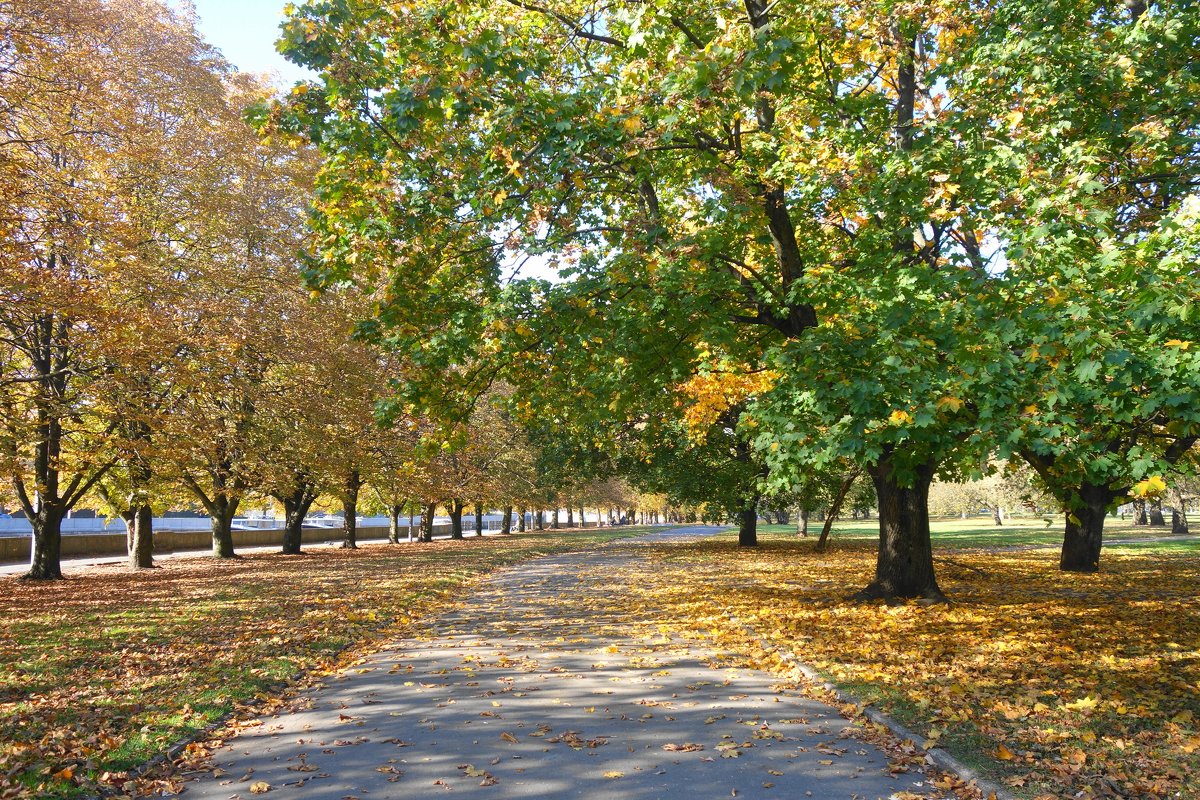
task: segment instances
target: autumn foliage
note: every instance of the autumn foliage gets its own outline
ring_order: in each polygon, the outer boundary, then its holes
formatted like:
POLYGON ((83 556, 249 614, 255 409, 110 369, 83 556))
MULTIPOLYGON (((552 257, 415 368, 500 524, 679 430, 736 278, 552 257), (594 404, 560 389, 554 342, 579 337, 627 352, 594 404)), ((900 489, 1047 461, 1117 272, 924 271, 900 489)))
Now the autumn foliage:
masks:
POLYGON ((775 537, 749 555, 729 542, 704 542, 665 549, 655 558, 653 571, 636 583, 647 605, 668 608, 676 624, 711 634, 728 647, 766 656, 756 636, 793 654, 834 681, 913 726, 929 746, 944 745, 992 771, 1021 796, 1154 798, 1189 797, 1200 791, 1200 613, 1194 601, 1200 563, 1195 553, 1167 553, 1114 547, 1106 573, 1086 576, 1055 571, 1055 553, 1049 548, 1000 552, 938 550, 934 555, 954 605, 894 604, 864 605, 845 601, 845 588, 872 565, 873 551, 865 542, 840 541, 826 554, 814 554, 811 543, 775 537))

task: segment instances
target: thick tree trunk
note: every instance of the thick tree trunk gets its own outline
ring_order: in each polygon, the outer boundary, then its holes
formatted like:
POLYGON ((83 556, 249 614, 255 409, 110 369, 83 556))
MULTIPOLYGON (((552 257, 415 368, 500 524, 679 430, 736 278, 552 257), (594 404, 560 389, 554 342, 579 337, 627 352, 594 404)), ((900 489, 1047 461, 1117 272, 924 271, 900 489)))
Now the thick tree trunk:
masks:
POLYGON ((558 508, 553 509, 552 517, 551 528, 556 530, 560 528, 560 512, 558 508))
POLYGON ((1085 483, 1077 490, 1075 507, 1067 510, 1063 544, 1060 559, 1060 570, 1090 574, 1098 571, 1103 538, 1103 529, 1108 506, 1118 494, 1106 486, 1085 483))
POLYGON ((939 601, 946 599, 935 579, 928 511, 928 491, 936 466, 933 462, 917 466, 910 486, 903 485, 897 477, 891 453, 886 453, 869 469, 878 497, 880 535, 875 577, 871 583, 856 595, 856 599, 905 599, 920 598, 939 601))
POLYGON ((1001 508, 998 506, 994 506, 991 510, 993 522, 997 526, 1003 526, 1003 518, 1001 508))
POLYGON ((526 507, 522 506, 518 508, 518 525, 517 530, 520 534, 526 531, 526 515, 527 511, 526 507))
POLYGON ((450 504, 451 536, 452 539, 460 540, 464 538, 462 524, 462 518, 465 505, 463 501, 459 499, 453 499, 450 504))
POLYGON ((537 531, 545 531, 545 518, 543 509, 539 509, 535 515, 535 525, 537 531))
POLYGON ((153 557, 153 509, 148 505, 143 505, 123 511, 120 515, 126 526, 128 566, 132 569, 137 570, 154 568, 153 557))
POLYGON ((1148 511, 1149 525, 1155 527, 1165 527, 1166 523, 1163 512, 1163 505, 1161 499, 1157 498, 1148 503, 1148 511))
POLYGON ((566 523, 568 528, 573 528, 575 525, 574 516, 574 512, 572 508, 568 507, 567 510, 567 518, 566 523))
POLYGON ((809 526, 810 510, 807 508, 801 508, 799 512, 798 525, 797 533, 801 537, 807 537, 809 534, 809 526))
POLYGON ((23 578, 34 580, 50 580, 62 578, 61 565, 61 524, 66 509, 56 509, 44 506, 30 520, 32 531, 32 541, 30 569, 23 578))
POLYGON ((502 522, 501 533, 503 535, 511 534, 513 515, 513 506, 506 506, 504 510, 502 522))
POLYGON ((343 521, 343 542, 341 546, 344 549, 357 549, 357 505, 362 484, 361 473, 356 469, 350 471, 346 478, 342 491, 343 521))
POLYGON ((742 547, 752 547, 757 546, 757 509, 759 498, 758 494, 745 499, 739 514, 739 529, 738 544, 742 547))
POLYGON ((389 508, 389 530, 388 541, 392 544, 398 544, 400 540, 399 537, 399 522, 404 506, 402 505, 392 504, 389 508))
POLYGON ((232 534, 232 522, 240 501, 220 496, 213 501, 213 507, 209 509, 211 524, 212 550, 214 558, 236 558, 232 534))
POLYGON ((436 504, 430 503, 424 506, 422 514, 421 525, 420 541, 428 543, 433 541, 434 518, 436 509, 436 504))
POLYGON ((474 507, 475 527, 475 536, 483 536, 483 505, 477 502, 474 507))
POLYGON ((1134 515, 1133 524, 1136 526, 1145 526, 1149 524, 1147 509, 1147 502, 1143 499, 1133 500, 1134 510, 1134 515))
POLYGON ((1172 518, 1171 533, 1174 535, 1185 535, 1189 534, 1189 526, 1185 510, 1181 504, 1172 508, 1172 518))
POLYGON ((285 523, 281 553, 291 555, 299 555, 302 551, 302 539, 303 525, 312 504, 316 498, 316 490, 310 485, 299 479, 295 489, 288 495, 274 495, 276 499, 282 504, 285 516, 285 523))

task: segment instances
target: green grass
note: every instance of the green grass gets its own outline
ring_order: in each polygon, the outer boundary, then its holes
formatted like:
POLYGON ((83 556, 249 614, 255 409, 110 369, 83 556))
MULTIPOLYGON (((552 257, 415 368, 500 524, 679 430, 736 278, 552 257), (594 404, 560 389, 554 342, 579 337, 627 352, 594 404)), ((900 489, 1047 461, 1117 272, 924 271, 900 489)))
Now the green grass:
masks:
MULTIPOLYGON (((1014 547, 1060 547, 1062 540, 1063 521, 1058 517, 1051 518, 1048 526, 1044 517, 1017 517, 1006 520, 1003 526, 995 526, 990 517, 941 518, 930 521, 934 549, 964 549, 1014 547)), ((1200 551, 1200 535, 1171 537, 1169 527, 1135 527, 1131 520, 1108 517, 1105 527, 1105 538, 1111 548, 1190 553, 1200 551), (1162 537, 1167 541, 1154 541, 1162 537)), ((878 521, 873 518, 865 520, 840 520, 834 523, 830 538, 835 541, 852 541, 875 540, 878 536, 878 521)), ((769 534, 795 534, 795 525, 760 525, 759 532, 769 534)), ((808 538, 815 540, 821 529, 821 523, 811 521, 808 538)))

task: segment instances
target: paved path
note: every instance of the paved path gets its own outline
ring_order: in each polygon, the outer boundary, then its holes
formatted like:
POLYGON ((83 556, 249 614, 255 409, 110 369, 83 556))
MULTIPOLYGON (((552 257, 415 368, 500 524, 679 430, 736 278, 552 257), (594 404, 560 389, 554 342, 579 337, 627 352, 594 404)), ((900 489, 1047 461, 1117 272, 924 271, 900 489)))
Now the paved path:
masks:
POLYGON ((722 666, 714 650, 658 632, 650 610, 620 606, 616 587, 633 574, 642 546, 715 530, 694 528, 657 533, 583 553, 546 557, 497 574, 472 595, 466 605, 433 622, 429 638, 397 642, 302 698, 297 709, 266 720, 216 750, 217 771, 189 784, 184 797, 251 800, 256 782, 270 784, 266 798, 321 800, 396 798, 620 798, 632 800, 756 797, 874 800, 904 790, 922 792, 921 775, 889 775, 887 754, 847 734, 848 723, 829 707, 775 688, 769 674, 722 666))

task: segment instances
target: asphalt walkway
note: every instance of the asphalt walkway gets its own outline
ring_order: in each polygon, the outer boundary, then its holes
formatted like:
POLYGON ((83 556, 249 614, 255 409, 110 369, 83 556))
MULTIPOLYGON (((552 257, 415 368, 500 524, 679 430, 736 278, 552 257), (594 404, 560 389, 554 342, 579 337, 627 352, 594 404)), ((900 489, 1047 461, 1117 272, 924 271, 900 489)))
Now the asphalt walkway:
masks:
POLYGON ((432 622, 427 637, 394 643, 302 697, 294 710, 265 719, 215 751, 216 770, 188 784, 185 799, 248 800, 253 797, 352 800, 446 798, 564 798, 694 800, 736 797, 871 800, 907 791, 921 795, 930 788, 921 774, 890 774, 887 754, 859 738, 835 709, 775 687, 772 675, 728 666, 706 645, 673 637, 656 625, 653 609, 638 608, 622 598, 619 587, 637 573, 641 547, 715 531, 712 527, 663 531, 581 553, 545 557, 495 574, 462 606, 432 622))

